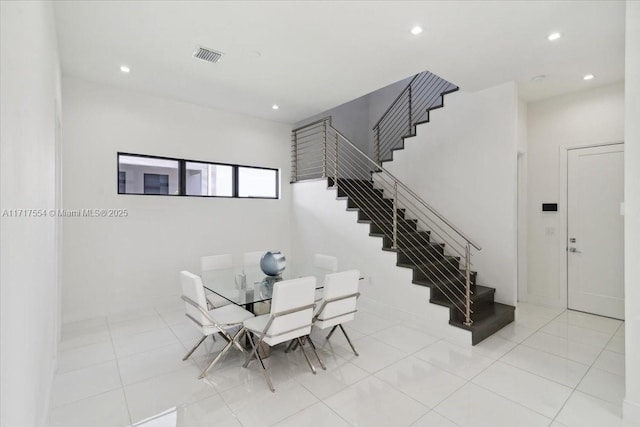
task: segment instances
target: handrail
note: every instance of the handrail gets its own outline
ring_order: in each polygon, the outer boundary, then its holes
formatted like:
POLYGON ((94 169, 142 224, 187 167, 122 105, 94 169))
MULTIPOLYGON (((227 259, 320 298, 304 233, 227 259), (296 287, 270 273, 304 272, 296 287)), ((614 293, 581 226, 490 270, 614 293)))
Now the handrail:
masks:
POLYGON ((400 147, 404 137, 415 135, 415 126, 424 121, 431 109, 441 106, 443 96, 459 89, 458 87, 433 73, 426 71, 415 75, 399 94, 372 128, 374 134, 375 152, 375 159, 379 164, 392 158, 394 149, 400 147))
POLYGON ((414 75, 410 82, 408 84, 400 93, 394 100, 381 117, 372 128, 372 130, 376 128, 393 108, 395 106, 402 96, 409 88, 412 84, 418 77, 421 74, 419 73, 415 75, 414 75))
POLYGON ((405 184, 383 167, 377 163, 357 147, 345 136, 331 125, 331 115, 324 118, 294 130, 296 132, 308 127, 316 125, 323 122, 327 122, 329 127, 338 135, 353 149, 357 152, 377 169, 379 169, 386 174, 404 190, 413 197, 446 225, 454 231, 464 240, 472 245, 478 251, 482 250, 482 247, 453 224, 414 192, 405 184))
POLYGON ((291 132, 294 133, 298 132, 306 128, 311 127, 318 124, 326 121, 329 120, 329 124, 331 124, 331 116, 327 116, 325 117, 317 120, 308 124, 306 124, 297 128, 292 130, 291 132))
POLYGON ((472 247, 481 251, 481 247, 416 194, 396 177, 378 164, 331 125, 331 117, 325 117, 297 129, 292 135, 292 182, 317 178, 332 179, 331 185, 345 193, 376 229, 385 239, 385 245, 396 251, 414 269, 414 273, 427 280, 437 294, 446 299, 457 315, 462 315, 464 325, 472 326, 474 282, 471 270, 472 247), (429 232, 424 235, 419 225, 429 232))

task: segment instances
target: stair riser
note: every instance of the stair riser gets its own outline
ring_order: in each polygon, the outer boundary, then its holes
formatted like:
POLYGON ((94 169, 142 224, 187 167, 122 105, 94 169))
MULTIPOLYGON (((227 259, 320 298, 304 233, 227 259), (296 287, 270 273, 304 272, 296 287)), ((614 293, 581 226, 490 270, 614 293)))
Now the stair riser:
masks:
MULTIPOLYGON (((371 179, 341 178, 336 181, 339 198, 347 198, 348 210, 358 209, 358 222, 370 222, 371 235, 383 236, 383 249, 391 249, 397 253, 397 262, 400 267, 412 268, 415 285, 430 287, 430 302, 449 308, 451 325, 471 331, 473 346, 514 320, 513 307, 494 302, 495 289, 489 287, 476 285, 476 272, 470 272, 472 321, 472 325, 465 324, 464 302, 466 294, 465 272, 460 269, 459 259, 445 255, 445 248, 443 244, 431 244, 429 232, 417 231, 417 222, 405 219, 404 210, 399 210, 397 214, 398 223, 396 241, 397 246, 393 247, 393 224, 394 202, 390 199, 385 199, 383 191, 375 188, 373 180, 377 172, 371 172, 371 179)), ((402 135, 381 153, 384 162, 393 160, 395 151, 404 149, 405 139, 416 135, 418 125, 429 121, 429 111, 444 106, 443 99, 445 94, 453 92, 459 89, 449 84, 442 87, 439 96, 439 101, 430 98, 426 111, 415 110, 407 135, 402 135)), ((334 180, 329 178, 329 185, 333 186, 334 180)))
POLYGON ((458 262, 434 262, 432 261, 419 266, 421 268, 415 267, 413 276, 414 280, 426 280, 431 279, 437 281, 441 281, 446 278, 452 278, 461 274, 458 262))
MULTIPOLYGON (((373 233, 388 234, 392 234, 393 226, 392 222, 371 222, 371 232, 373 233)), ((407 220, 398 220, 397 225, 398 230, 407 230, 416 231, 417 227, 417 223, 415 221, 407 220)))
MULTIPOLYGON (((461 301, 466 301, 466 293, 462 286, 458 287, 451 291, 442 289, 441 287, 434 287, 431 287, 430 299, 437 301, 450 301, 452 298, 458 306, 462 306, 461 301), (454 294, 459 299, 453 298, 454 294)), ((471 295, 471 299, 472 303, 471 307, 474 312, 478 312, 484 308, 493 304, 495 292, 486 292, 479 296, 473 293, 471 295)), ((464 313, 452 307, 450 315, 450 320, 455 321, 464 321, 465 319, 464 313)), ((471 285, 472 293, 475 289, 475 285, 471 285)))
MULTIPOLYGON (((430 233, 427 231, 423 231, 417 233, 408 235, 404 233, 398 233, 398 246, 402 248, 418 246, 429 243, 430 239, 430 233)), ((383 246, 389 248, 393 245, 393 239, 389 236, 385 236, 383 242, 383 246)))
POLYGON ((359 208, 364 210, 367 209, 387 209, 391 211, 393 208, 393 202, 389 199, 361 199, 353 198, 349 197, 347 206, 350 208, 359 208))
MULTIPOLYGON (((374 221, 383 219, 387 219, 391 218, 392 214, 392 209, 382 211, 378 210, 374 211, 370 210, 366 210, 360 209, 358 215, 358 220, 372 220, 374 221)), ((404 219, 404 214, 402 210, 398 210, 397 215, 399 219, 404 219)))
MULTIPOLYGON (((471 307, 473 312, 471 316, 473 321, 474 314, 493 304, 494 302, 493 293, 477 300, 472 299, 473 303, 471 307)), ((465 322, 465 314, 456 309, 450 311, 450 320, 454 321, 465 322)))
POLYGON ((383 191, 371 188, 368 189, 364 188, 356 188, 348 187, 342 188, 338 187, 338 197, 368 198, 383 198, 383 191))
POLYGON ((440 245, 427 245, 429 246, 424 246, 418 249, 410 250, 401 250, 398 254, 398 263, 418 263, 432 261, 442 261, 444 258, 443 252, 444 248, 440 245))

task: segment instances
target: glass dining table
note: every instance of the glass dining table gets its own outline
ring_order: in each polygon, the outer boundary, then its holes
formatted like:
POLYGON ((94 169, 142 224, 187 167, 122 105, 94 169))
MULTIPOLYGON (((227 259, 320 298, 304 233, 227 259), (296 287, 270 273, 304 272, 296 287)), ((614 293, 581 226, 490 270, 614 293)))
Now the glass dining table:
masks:
POLYGON ((273 287, 276 282, 284 280, 308 276, 313 276, 317 278, 316 289, 322 289, 325 275, 333 271, 309 265, 301 264, 288 265, 279 276, 266 276, 258 266, 252 267, 238 267, 218 270, 204 271, 201 275, 205 289, 228 301, 252 311, 255 303, 266 302, 272 300, 273 287))

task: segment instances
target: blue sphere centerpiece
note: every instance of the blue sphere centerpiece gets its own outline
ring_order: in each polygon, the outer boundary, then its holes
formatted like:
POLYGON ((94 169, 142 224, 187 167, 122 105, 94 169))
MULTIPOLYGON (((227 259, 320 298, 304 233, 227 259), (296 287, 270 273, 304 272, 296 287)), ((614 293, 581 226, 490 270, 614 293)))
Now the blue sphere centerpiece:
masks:
POLYGON ((268 251, 261 257, 260 264, 261 269, 266 275, 274 277, 280 276, 282 272, 286 266, 286 259, 284 255, 279 251, 268 251))

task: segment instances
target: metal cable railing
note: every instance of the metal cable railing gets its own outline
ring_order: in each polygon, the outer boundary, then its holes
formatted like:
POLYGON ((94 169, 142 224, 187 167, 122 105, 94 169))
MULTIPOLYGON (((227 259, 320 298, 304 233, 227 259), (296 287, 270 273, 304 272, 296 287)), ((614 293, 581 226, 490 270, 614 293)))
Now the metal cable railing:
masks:
POLYGON ((471 249, 481 250, 480 246, 474 242, 394 176, 365 154, 331 125, 331 118, 327 117, 292 131, 292 173, 291 182, 321 178, 328 178, 333 186, 338 188, 339 194, 346 195, 372 224, 372 231, 385 238, 385 244, 399 253, 404 260, 413 267, 417 277, 436 289, 464 318, 467 325, 472 323, 472 290, 471 249))
POLYGON ((442 105, 442 96, 458 90, 458 87, 430 72, 423 72, 416 75, 397 97, 375 125, 373 129, 375 149, 375 160, 379 164, 392 158, 392 151, 402 146, 402 138, 415 134, 414 127, 427 119, 429 110, 442 105))

